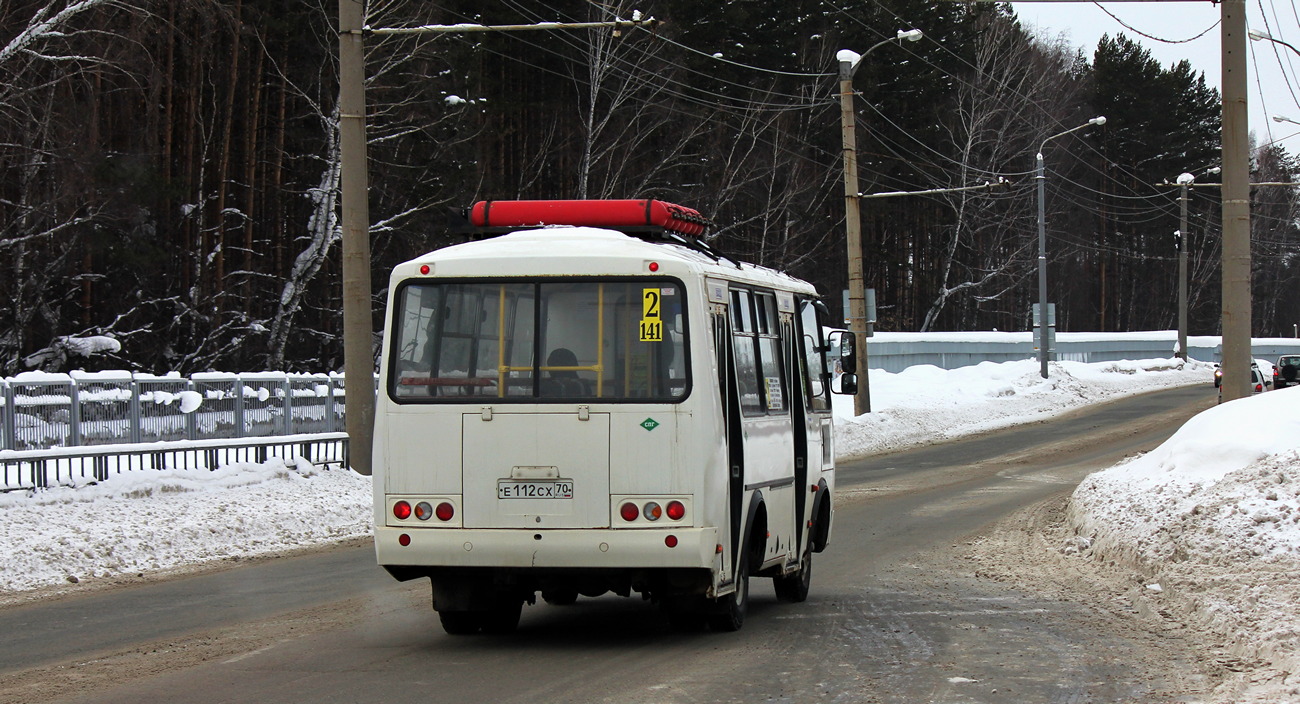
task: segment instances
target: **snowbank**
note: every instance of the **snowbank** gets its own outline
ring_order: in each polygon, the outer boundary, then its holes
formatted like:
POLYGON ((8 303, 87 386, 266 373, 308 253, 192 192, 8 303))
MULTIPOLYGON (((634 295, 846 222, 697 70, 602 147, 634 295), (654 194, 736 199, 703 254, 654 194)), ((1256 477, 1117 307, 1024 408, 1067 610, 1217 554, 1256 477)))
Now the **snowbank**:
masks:
POLYGON ((1048 380, 1040 377, 1040 362, 1033 360, 999 363, 988 362, 947 371, 932 365, 917 365, 895 374, 872 369, 870 379, 873 412, 854 419, 852 397, 835 396, 837 457, 846 459, 933 443, 1048 418, 1088 405, 1157 389, 1200 383, 1211 383, 1214 365, 1193 360, 1185 362, 1175 358, 1095 363, 1057 362, 1051 364, 1048 380))
POLYGON ((303 459, 290 466, 277 458, 262 464, 236 464, 214 471, 144 470, 116 475, 111 480, 91 486, 54 488, 37 492, 0 494, 0 544, 4 544, 5 558, 0 563, 0 593, 21 591, 48 585, 165 570, 182 566, 276 552, 369 535, 371 519, 370 480, 349 470, 322 471, 303 459))
POLYGON ((1300 671, 1300 388, 1286 388, 1223 404, 1197 415, 1161 446, 1139 458, 1087 477, 1074 492, 1068 518, 1078 538, 1074 549, 1091 558, 1125 564, 1153 583, 1148 598, 1158 600, 1158 607, 1178 612, 1180 619, 1225 636, 1235 657, 1268 664, 1264 671, 1228 685, 1237 689, 1227 693, 1232 701, 1294 701, 1300 698, 1300 686, 1285 683, 1285 673, 1300 671))

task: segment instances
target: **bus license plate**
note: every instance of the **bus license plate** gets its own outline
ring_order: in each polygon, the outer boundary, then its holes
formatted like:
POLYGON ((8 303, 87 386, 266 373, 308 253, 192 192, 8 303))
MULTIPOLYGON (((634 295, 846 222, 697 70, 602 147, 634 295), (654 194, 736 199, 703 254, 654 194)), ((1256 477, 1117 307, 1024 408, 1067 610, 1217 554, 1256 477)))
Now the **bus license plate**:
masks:
POLYGON ((534 481, 498 480, 498 499, 573 499, 573 482, 569 480, 538 480, 534 481))

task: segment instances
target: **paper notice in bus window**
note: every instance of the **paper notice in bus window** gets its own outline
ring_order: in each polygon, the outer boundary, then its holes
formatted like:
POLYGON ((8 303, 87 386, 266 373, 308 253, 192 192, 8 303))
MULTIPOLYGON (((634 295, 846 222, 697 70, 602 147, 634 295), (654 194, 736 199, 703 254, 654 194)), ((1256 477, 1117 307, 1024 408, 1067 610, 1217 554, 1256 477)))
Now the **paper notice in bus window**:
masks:
POLYGON ((770 410, 784 410, 783 394, 779 377, 764 377, 765 384, 767 407, 770 410))

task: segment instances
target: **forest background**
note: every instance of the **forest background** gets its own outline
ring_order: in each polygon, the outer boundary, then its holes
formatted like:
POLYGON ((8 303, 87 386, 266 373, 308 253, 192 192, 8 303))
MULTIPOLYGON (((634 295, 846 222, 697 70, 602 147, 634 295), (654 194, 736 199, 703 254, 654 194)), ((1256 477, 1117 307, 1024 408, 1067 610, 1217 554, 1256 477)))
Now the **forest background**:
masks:
MULTIPOLYGON (((1025 29, 1007 5, 898 0, 556 0, 370 0, 368 26, 606 20, 641 12, 663 21, 652 29, 369 36, 366 40, 375 334, 379 337, 389 269, 397 262, 464 239, 451 214, 482 198, 658 198, 696 208, 717 223, 709 242, 724 252, 813 281, 838 313, 846 266, 836 52, 865 49, 914 26, 925 32, 921 42, 888 42, 866 56, 854 79, 861 191, 874 194, 1004 183, 992 189, 863 200, 866 283, 876 290, 880 331, 1027 330, 1036 291, 1037 209, 1033 158, 1045 138, 1104 114, 1108 122, 1049 142, 1045 152, 1049 280, 1060 331, 1126 331, 1176 328, 1178 188, 1166 185, 1186 171, 1209 184, 1219 157, 1219 95, 1187 62, 1165 67, 1125 36, 1105 37, 1092 55, 1025 29)), ((147 371, 336 370, 342 368, 336 1, 332 0, 6 0, 0 7, 0 299, 0 373, 103 367, 147 371), (93 360, 77 356, 90 336, 118 340, 93 360)), ((1254 335, 1289 335, 1300 320, 1298 190, 1284 185, 1252 188, 1254 335)), ((1219 333, 1219 192, 1194 186, 1189 202, 1190 333, 1219 333)), ((1252 182, 1292 182, 1300 162, 1278 145, 1253 149, 1252 182)))

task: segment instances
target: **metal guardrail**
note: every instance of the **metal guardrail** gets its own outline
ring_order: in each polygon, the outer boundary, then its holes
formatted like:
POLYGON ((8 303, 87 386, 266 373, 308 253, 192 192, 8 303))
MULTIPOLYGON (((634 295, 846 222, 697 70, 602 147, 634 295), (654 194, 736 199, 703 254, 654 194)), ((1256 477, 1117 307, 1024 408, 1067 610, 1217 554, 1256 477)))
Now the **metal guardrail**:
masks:
POLYGON ((37 450, 16 450, 0 451, 0 467, 4 468, 0 491, 26 490, 101 482, 124 472, 154 469, 212 470, 238 462, 262 463, 275 456, 289 463, 300 457, 318 465, 349 466, 347 433, 337 432, 258 438, 168 441, 95 447, 77 447, 37 450))
POLYGON ((158 376, 121 372, 75 373, 67 374, 27 373, 0 380, 0 450, 33 450, 65 447, 180 440, 229 439, 337 432, 344 428, 345 406, 342 374, 301 374, 267 373, 246 374, 204 373, 185 378, 178 375, 158 376))
MULTIPOLYGON (((1031 333, 977 332, 921 333, 878 332, 867 341, 868 368, 897 373, 911 366, 926 364, 951 369, 978 364, 985 361, 1004 362, 1036 358, 1037 354, 1031 333)), ((1125 333, 1057 333, 1053 359, 1088 363, 1175 357, 1177 345, 1177 331, 1149 331, 1125 333)), ((1300 338, 1255 338, 1252 342, 1252 356, 1272 361, 1282 354, 1300 354, 1300 338)), ((1207 362, 1221 362, 1221 339, 1217 336, 1191 336, 1188 342, 1189 358, 1207 362)))

